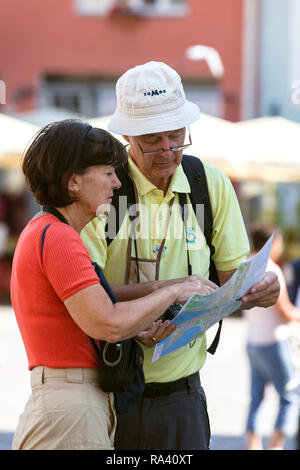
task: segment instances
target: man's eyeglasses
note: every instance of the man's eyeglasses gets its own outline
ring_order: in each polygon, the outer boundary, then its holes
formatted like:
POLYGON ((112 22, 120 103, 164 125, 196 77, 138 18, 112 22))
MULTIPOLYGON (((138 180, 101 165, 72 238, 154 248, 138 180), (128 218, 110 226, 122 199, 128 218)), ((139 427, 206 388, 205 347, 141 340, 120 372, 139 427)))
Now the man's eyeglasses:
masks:
POLYGON ((172 147, 170 147, 166 149, 162 148, 151 151, 143 151, 143 150, 138 142, 137 143, 138 146, 141 152, 144 156, 148 156, 157 154, 162 152, 169 151, 179 151, 184 149, 188 147, 193 144, 192 143, 190 129, 189 130, 189 143, 178 146, 172 147))

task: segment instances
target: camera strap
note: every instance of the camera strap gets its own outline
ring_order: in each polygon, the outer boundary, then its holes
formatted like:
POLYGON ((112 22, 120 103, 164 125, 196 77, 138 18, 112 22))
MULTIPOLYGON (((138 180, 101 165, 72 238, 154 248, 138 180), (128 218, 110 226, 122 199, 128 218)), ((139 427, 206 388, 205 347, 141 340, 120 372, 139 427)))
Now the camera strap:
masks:
MULTIPOLYGON (((131 263, 134 259, 136 279, 137 283, 141 283, 141 272, 140 267, 141 263, 151 264, 155 264, 155 271, 154 276, 155 280, 159 280, 159 271, 161 256, 164 251, 166 238, 169 225, 171 217, 174 200, 174 198, 170 201, 169 208, 168 219, 165 231, 165 233, 160 245, 157 250, 157 254, 156 259, 140 259, 138 253, 136 230, 136 227, 139 221, 138 219, 139 213, 136 207, 137 204, 133 204, 128 202, 128 212, 129 218, 131 222, 131 228, 130 235, 128 240, 127 255, 127 262, 126 279, 127 283, 129 282, 131 263), (133 259, 131 255, 132 249, 132 240, 134 244, 134 257, 133 259)), ((138 200, 138 196, 135 190, 135 196, 137 202, 138 200)), ((152 280, 151 278, 146 280, 152 280)))

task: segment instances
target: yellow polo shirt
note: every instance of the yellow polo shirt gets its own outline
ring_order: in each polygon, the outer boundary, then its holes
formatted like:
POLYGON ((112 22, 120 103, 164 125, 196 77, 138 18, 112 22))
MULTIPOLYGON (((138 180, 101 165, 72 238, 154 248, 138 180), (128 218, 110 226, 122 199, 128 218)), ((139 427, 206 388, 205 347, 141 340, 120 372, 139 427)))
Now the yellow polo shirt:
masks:
MULTIPOLYGON (((139 221, 136 233, 139 258, 156 259, 157 250, 166 235, 165 248, 161 256, 159 275, 159 279, 169 279, 187 276, 187 245, 189 249, 189 257, 194 272, 209 277, 210 252, 203 234, 197 222, 194 212, 190 209, 187 224, 187 236, 186 236, 179 203, 178 192, 190 193, 190 186, 181 164, 176 168, 166 194, 154 186, 140 171, 130 157, 128 161, 130 175, 134 179, 139 199, 139 221), (174 198, 170 219, 168 225, 169 203, 174 198)), ((214 260, 217 270, 225 271, 236 269, 249 253, 249 243, 236 195, 229 179, 223 172, 209 164, 204 163, 213 217, 213 231, 212 242, 215 248, 214 260)), ((104 233, 105 221, 104 216, 96 218, 85 227, 81 234, 83 240, 93 260, 101 266, 108 281, 113 284, 125 284, 128 238, 131 225, 128 215, 125 216, 119 232, 111 244, 107 247, 104 233)), ((206 340, 204 336, 192 345, 187 345, 167 355, 152 363, 153 348, 143 347, 145 356, 144 367, 146 382, 169 382, 191 374, 199 370, 203 366, 206 356, 206 340)), ((132 256, 134 256, 134 247, 132 243, 132 256)))

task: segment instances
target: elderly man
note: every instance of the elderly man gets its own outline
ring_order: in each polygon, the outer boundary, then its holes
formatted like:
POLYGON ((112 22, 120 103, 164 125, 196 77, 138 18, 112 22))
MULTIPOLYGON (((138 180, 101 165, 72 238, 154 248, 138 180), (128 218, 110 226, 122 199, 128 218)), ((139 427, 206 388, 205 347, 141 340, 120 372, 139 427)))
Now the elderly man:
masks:
MULTIPOLYGON (((209 277, 211 254, 217 273, 220 286, 227 281, 246 257, 249 251, 248 239, 236 197, 229 179, 218 169, 206 163, 203 164, 204 173, 198 182, 200 192, 207 182, 212 220, 211 251, 194 211, 190 210, 186 218, 182 217, 180 199, 183 194, 189 206, 192 198, 190 182, 183 168, 183 150, 191 144, 191 137, 188 126, 200 117, 199 108, 186 99, 179 75, 165 63, 150 62, 129 70, 119 79, 116 86, 117 98, 117 108, 109 123, 108 130, 123 136, 129 144, 129 157, 127 171, 134 186, 135 202, 139 204, 139 212, 133 216, 127 211, 119 222, 116 235, 109 244, 105 237, 103 224, 97 218, 85 228, 82 237, 93 259, 101 265, 119 300, 136 298, 159 288, 171 279, 179 278, 209 277)), ((164 356, 152 363, 153 347, 166 336, 167 322, 158 322, 140 334, 138 340, 143 344, 146 387, 144 393, 127 414, 119 416, 115 443, 116 449, 209 449, 210 432, 205 395, 200 383, 199 370, 204 366, 207 350, 206 337, 199 339, 164 356)), ((276 274, 266 273, 264 277, 242 300, 244 309, 256 305, 266 307, 275 303, 279 293, 279 284, 276 274)))

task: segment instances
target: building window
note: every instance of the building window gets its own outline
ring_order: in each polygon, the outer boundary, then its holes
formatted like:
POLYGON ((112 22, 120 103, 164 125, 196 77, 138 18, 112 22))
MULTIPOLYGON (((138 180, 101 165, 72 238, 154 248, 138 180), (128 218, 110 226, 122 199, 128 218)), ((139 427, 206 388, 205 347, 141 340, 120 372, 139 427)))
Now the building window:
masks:
POLYGON ((76 12, 83 15, 107 15, 113 7, 115 2, 114 0, 75 0, 76 12))
POLYGON ((79 79, 71 77, 46 77, 43 81, 40 92, 40 102, 41 108, 55 108, 79 115, 86 118, 92 118, 104 115, 112 114, 115 110, 116 106, 115 82, 101 79, 79 79))
POLYGON ((75 4, 76 12, 82 15, 108 15, 117 13, 121 14, 123 13, 144 16, 180 16, 186 14, 188 10, 187 7, 188 0, 75 0, 75 4))
POLYGON ((196 104, 200 107, 201 112, 217 117, 224 118, 224 98, 221 92, 217 86, 211 85, 202 85, 190 84, 183 82, 186 98, 196 104))
MULTIPOLYGON (((70 112, 86 118, 93 118, 112 114, 115 110, 117 105, 115 88, 116 80, 110 80, 103 77, 81 77, 83 78, 68 76, 48 76, 43 79, 40 91, 40 104, 41 108, 56 108, 70 112)), ((187 99, 199 105, 202 112, 208 114, 218 117, 224 117, 224 98, 217 85, 209 83, 191 83, 184 81, 183 84, 187 99)))
POLYGON ((187 13, 187 0, 129 0, 131 7, 138 13, 142 15, 159 16, 164 16, 162 15, 171 16, 179 16, 183 15, 187 13))

